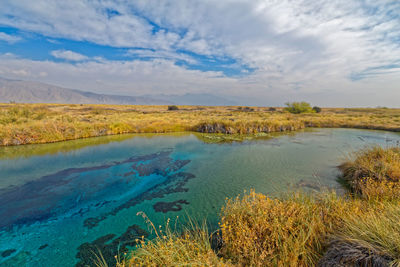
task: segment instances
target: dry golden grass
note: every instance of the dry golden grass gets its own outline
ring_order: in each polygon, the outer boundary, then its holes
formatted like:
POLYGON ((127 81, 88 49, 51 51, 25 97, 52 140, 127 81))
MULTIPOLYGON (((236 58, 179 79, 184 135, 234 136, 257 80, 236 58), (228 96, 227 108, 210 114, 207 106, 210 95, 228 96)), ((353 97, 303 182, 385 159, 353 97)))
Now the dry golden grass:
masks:
POLYGON ((378 147, 374 147, 369 149, 363 150, 355 154, 354 160, 350 160, 341 165, 340 168, 343 174, 342 178, 354 193, 359 193, 364 197, 368 199, 374 198, 383 199, 396 199, 400 198, 400 147, 390 147, 386 148, 378 147))
POLYGON ((127 133, 157 133, 187 131, 197 131, 217 133, 242 134, 295 130, 307 127, 340 127, 355 128, 378 129, 394 131, 400 131, 400 109, 354 109, 326 108, 320 113, 291 114, 279 108, 275 111, 269 111, 269 108, 254 107, 250 109, 235 107, 213 107, 179 106, 179 110, 168 111, 168 106, 130 106, 108 105, 73 105, 51 104, 0 104, 0 145, 14 145, 34 143, 44 143, 107 135, 127 133))
POLYGON ((324 193, 314 197, 303 194, 297 193, 282 200, 269 198, 264 195, 252 191, 242 197, 227 201, 222 213, 221 226, 224 243, 222 255, 240 266, 315 266, 323 254, 328 238, 343 222, 342 218, 350 213, 356 214, 361 212, 362 208, 359 201, 351 202, 339 197, 333 193, 324 193))
POLYGON ((374 198, 367 200, 345 196, 339 196, 332 192, 325 192, 312 196, 301 193, 294 193, 283 198, 272 199, 252 191, 242 196, 228 200, 222 211, 220 226, 222 231, 223 245, 218 251, 213 250, 210 241, 211 237, 206 227, 192 224, 182 232, 171 231, 168 225, 163 232, 153 226, 157 238, 147 241, 141 241, 141 245, 129 256, 118 263, 118 267, 137 266, 400 266, 400 206, 398 200, 384 201, 374 198))
MULTIPOLYGON (((354 246, 366 248, 370 251, 374 251, 375 255, 387 260, 389 266, 400 266, 400 207, 399 202, 388 201, 390 202, 374 202, 372 207, 361 214, 351 213, 347 214, 344 218, 343 227, 339 228, 335 233, 335 241, 346 242, 354 246)), ((356 261, 361 257, 355 253, 350 262, 357 266, 356 261)), ((368 266, 373 266, 372 264, 368 266)))
POLYGON ((282 199, 272 199, 252 191, 244 196, 228 200, 223 210, 220 226, 222 231, 223 247, 217 252, 212 249, 208 232, 206 227, 193 224, 182 232, 171 231, 168 226, 164 232, 156 229, 157 238, 147 241, 141 241, 141 245, 128 257, 117 264, 118 267, 137 266, 323 266, 400 266, 400 206, 398 201, 367 201, 355 198, 338 196, 331 191, 312 196, 301 193, 295 193, 282 199))
POLYGON ((217 256, 211 247, 210 234, 209 234, 205 223, 201 226, 190 220, 188 226, 182 231, 172 230, 168 221, 165 228, 156 228, 150 220, 143 214, 156 236, 152 241, 138 240, 141 244, 127 259, 121 260, 117 263, 117 267, 148 266, 228 266, 232 266, 229 262, 217 256))
POLYGON ((213 252, 209 242, 210 237, 204 228, 193 227, 182 234, 169 232, 163 237, 158 236, 155 241, 143 242, 142 247, 134 253, 129 263, 133 263, 137 260, 145 265, 174 265, 175 261, 182 265, 188 266, 202 262, 209 266, 220 266, 226 264, 240 266, 400 266, 400 171, 400 149, 396 147, 381 148, 375 147, 357 152, 354 159, 340 166, 344 176, 354 194, 339 196, 333 192, 323 192, 316 194, 293 193, 281 198, 271 198, 253 191, 233 199, 228 199, 222 210, 220 225, 223 241, 222 248, 217 252, 213 252), (200 254, 195 253, 202 250, 200 254))
MULTIPOLYGON (((155 239, 147 241, 141 241, 141 245, 128 257, 118 263, 118 267, 135 266, 316 266, 320 262, 333 240, 349 241, 360 246, 369 248, 373 251, 379 251, 380 255, 390 259, 394 264, 400 256, 397 243, 400 239, 400 231, 397 219, 400 215, 397 204, 382 205, 381 201, 369 202, 359 199, 341 197, 332 192, 327 192, 312 196, 301 193, 295 193, 282 199, 272 199, 252 191, 244 196, 228 200, 223 210, 220 226, 222 231, 223 247, 217 252, 212 249, 210 241, 211 237, 206 227, 193 224, 181 232, 171 231, 168 225, 164 231, 154 228, 157 235, 155 239), (379 219, 378 214, 386 215, 384 220, 379 219)), ((341 256, 346 255, 349 262, 349 252, 341 248, 341 256)), ((351 254, 354 247, 350 247, 350 256, 360 256, 351 254)))

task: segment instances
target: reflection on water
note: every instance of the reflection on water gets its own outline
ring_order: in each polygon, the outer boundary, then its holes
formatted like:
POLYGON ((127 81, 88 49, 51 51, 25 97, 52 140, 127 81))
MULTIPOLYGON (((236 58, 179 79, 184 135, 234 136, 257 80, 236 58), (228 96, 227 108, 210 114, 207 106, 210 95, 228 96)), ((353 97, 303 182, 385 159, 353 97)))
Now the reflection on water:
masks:
POLYGON ((179 218, 182 223, 186 214, 198 218, 207 218, 212 228, 217 224, 219 210, 227 197, 233 197, 251 188, 266 194, 275 194, 293 188, 303 188, 307 190, 319 190, 322 186, 336 187, 337 165, 352 151, 373 144, 394 145, 400 141, 400 135, 390 132, 343 129, 316 129, 296 133, 264 136, 255 140, 222 142, 223 136, 212 137, 199 134, 152 134, 128 135, 93 138, 50 144, 0 148, 0 258, 0 266, 61 266, 84 266, 93 260, 93 250, 100 250, 110 264, 117 251, 124 252, 134 245, 135 238, 149 235, 144 219, 135 215, 143 210, 155 224, 164 224, 166 218, 179 218), (219 140, 215 144, 209 140, 219 140))

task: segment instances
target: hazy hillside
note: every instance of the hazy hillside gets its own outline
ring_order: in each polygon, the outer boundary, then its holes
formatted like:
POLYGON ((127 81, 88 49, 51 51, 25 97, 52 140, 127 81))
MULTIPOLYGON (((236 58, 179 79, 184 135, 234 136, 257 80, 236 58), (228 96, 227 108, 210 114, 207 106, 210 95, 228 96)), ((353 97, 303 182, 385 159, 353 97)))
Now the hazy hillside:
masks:
POLYGON ((225 105, 234 105, 238 103, 218 96, 210 94, 198 94, 168 95, 127 96, 100 94, 64 88, 40 82, 15 80, 0 78, 0 102, 6 103, 12 101, 19 103, 62 103, 85 104, 112 104, 143 105, 165 105, 169 104, 184 105, 206 105, 210 106, 225 105))
POLYGON ((7 102, 14 101, 18 103, 65 103, 88 104, 137 104, 141 105, 150 104, 170 104, 170 102, 146 97, 138 97, 113 95, 99 94, 64 88, 39 82, 15 80, 0 78, 0 102, 7 102))

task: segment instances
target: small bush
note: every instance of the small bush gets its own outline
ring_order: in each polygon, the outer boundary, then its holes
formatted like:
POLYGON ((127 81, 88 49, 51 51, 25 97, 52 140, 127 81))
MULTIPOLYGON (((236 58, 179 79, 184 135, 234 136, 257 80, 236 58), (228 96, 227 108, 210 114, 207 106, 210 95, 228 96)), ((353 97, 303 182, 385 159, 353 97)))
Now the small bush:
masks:
POLYGON ((276 108, 272 107, 271 106, 268 110, 269 111, 273 111, 271 112, 278 110, 276 108))
POLYGON ((169 107, 168 105, 168 110, 171 111, 175 110, 179 110, 178 106, 174 105, 170 105, 169 107))
POLYGON ((316 106, 315 105, 312 109, 317 113, 320 113, 322 110, 320 107, 316 106))
POLYGON ((288 107, 286 107, 285 110, 291 113, 295 114, 306 113, 311 113, 315 111, 312 109, 310 104, 306 102, 289 102, 284 104, 288 107))
POLYGON ((254 111, 254 108, 246 107, 238 107, 237 110, 239 111, 250 112, 254 111))
POLYGON ((246 107, 245 106, 242 110, 242 111, 249 112, 253 112, 254 110, 254 108, 246 107))

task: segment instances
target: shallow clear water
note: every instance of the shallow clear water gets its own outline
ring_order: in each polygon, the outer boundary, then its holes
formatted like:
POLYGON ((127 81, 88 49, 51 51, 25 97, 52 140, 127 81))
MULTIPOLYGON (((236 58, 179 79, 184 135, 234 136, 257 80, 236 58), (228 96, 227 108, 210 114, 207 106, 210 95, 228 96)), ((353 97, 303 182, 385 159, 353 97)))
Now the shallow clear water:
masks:
POLYGON ((394 145, 400 141, 400 135, 388 132, 346 129, 314 129, 290 134, 272 135, 268 138, 242 142, 209 144, 203 142, 200 134, 177 134, 127 135, 95 138, 51 144, 0 148, 0 266, 82 266, 93 257, 93 241, 101 249, 117 249, 118 245, 133 245, 129 241, 144 234, 148 229, 142 217, 135 214, 143 210, 156 225, 164 225, 166 219, 179 217, 182 223, 187 213, 193 218, 207 218, 211 228, 216 226, 220 209, 227 197, 233 197, 253 187, 258 193, 275 194, 297 188, 316 190, 322 187, 339 187, 336 181, 338 173, 336 166, 347 157, 348 153, 370 145, 394 145))

